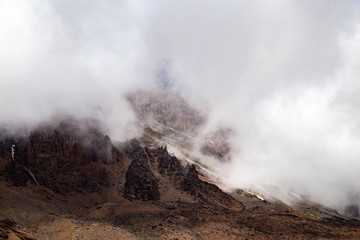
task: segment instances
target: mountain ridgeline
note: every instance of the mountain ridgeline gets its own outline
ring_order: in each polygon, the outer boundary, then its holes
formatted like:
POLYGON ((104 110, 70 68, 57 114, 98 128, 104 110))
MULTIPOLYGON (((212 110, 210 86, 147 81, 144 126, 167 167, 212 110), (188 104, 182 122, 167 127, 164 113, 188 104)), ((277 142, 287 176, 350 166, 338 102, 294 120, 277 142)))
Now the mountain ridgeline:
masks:
POLYGON ((43 125, 32 131, 14 136, 5 132, 0 133, 0 238, 9 239, 131 239, 136 240, 145 239, 271 239, 311 239, 315 237, 341 239, 356 239, 360 236, 359 222, 339 217, 330 219, 314 217, 281 205, 275 205, 259 199, 247 193, 226 193, 217 186, 206 181, 206 177, 198 167, 169 154, 166 147, 149 147, 142 144, 136 139, 115 143, 107 136, 103 134, 99 125, 91 121, 66 120, 54 125, 43 125))
POLYGON ((81 193, 86 194, 95 193, 107 197, 102 199, 103 202, 112 201, 122 197, 132 200, 155 201, 165 201, 178 195, 180 200, 185 193, 187 199, 223 204, 232 204, 236 201, 224 193, 216 186, 202 181, 198 177, 198 173, 194 166, 182 164, 175 156, 171 156, 164 147, 152 149, 140 146, 139 140, 133 139, 114 146, 108 136, 102 134, 100 130, 90 124, 83 124, 73 120, 62 121, 57 127, 44 126, 27 134, 2 140, 0 148, 0 163, 2 168, 7 170, 3 173, 16 185, 24 185, 31 183, 46 187, 56 194, 66 194, 81 193), (110 191, 114 194, 103 194, 110 191), (172 195, 167 194, 171 191, 172 195))

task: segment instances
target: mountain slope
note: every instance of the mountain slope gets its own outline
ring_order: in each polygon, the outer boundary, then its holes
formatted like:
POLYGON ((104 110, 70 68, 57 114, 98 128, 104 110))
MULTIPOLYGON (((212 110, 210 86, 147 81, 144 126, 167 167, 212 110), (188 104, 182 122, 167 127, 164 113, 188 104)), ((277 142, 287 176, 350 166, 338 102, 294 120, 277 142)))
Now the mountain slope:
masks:
POLYGON ((356 239, 360 237, 359 223, 355 221, 333 220, 320 219, 291 210, 278 210, 260 206, 248 207, 214 185, 204 181, 196 166, 185 163, 170 155, 165 147, 151 148, 142 145, 135 139, 122 143, 112 144, 110 138, 102 134, 98 128, 86 122, 64 121, 54 127, 44 126, 29 134, 13 137, 3 137, 0 148, 0 165, 1 169, 0 184, 0 236, 12 239, 97 239, 244 239, 311 239, 315 237, 339 239, 356 239))

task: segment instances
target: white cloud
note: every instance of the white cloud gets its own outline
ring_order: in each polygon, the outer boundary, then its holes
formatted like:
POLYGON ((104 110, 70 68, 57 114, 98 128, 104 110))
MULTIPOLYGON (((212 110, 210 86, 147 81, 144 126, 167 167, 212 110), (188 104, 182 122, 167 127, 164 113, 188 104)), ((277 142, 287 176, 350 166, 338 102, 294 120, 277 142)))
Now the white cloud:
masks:
POLYGON ((0 3, 0 123, 6 124, 22 122, 35 124, 60 112, 82 117, 95 116, 101 119, 112 132, 112 136, 119 139, 126 137, 127 123, 134 118, 122 95, 137 88, 153 88, 159 81, 156 77, 163 68, 175 88, 196 105, 205 109, 209 116, 209 128, 219 124, 229 125, 238 133, 233 145, 238 151, 230 166, 223 165, 218 168, 228 182, 238 186, 273 184, 310 195, 313 199, 337 207, 346 202, 347 193, 360 191, 358 175, 359 169, 359 114, 359 42, 360 7, 358 1, 291 1, 287 0, 263 1, 122 1, 2 1, 0 3))

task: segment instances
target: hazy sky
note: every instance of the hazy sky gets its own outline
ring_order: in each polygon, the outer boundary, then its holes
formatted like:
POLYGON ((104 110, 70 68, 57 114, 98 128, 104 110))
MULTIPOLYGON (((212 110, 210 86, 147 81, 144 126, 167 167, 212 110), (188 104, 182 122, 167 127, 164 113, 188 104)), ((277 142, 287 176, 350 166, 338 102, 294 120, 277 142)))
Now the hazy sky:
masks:
POLYGON ((360 1, 309 0, 245 1, 189 1, 82 1, 78 0, 48 1, 33 0, 23 1, 0 0, 0 123, 4 125, 16 125, 20 123, 34 125, 58 113, 64 113, 82 117, 98 117, 111 131, 112 138, 123 139, 129 136, 128 122, 135 119, 124 98, 125 94, 138 88, 153 88, 162 83, 171 86, 209 114, 208 128, 224 125, 230 126, 238 133, 233 141, 236 152, 230 165, 218 167, 218 172, 226 182, 235 186, 274 185, 299 193, 308 194, 314 200, 338 207, 351 202, 360 202, 360 123, 359 119, 360 91, 360 1))

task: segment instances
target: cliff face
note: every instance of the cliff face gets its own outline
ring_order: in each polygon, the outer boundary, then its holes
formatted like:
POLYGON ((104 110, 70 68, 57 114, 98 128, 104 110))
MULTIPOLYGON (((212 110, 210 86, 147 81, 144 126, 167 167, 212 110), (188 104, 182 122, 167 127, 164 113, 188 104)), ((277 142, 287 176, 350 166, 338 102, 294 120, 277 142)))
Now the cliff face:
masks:
POLYGON ((99 192, 101 189, 110 185, 109 176, 106 169, 111 165, 118 164, 121 168, 123 154, 111 144, 109 137, 103 135, 97 130, 88 126, 81 126, 73 121, 64 121, 55 128, 49 127, 43 127, 25 135, 3 140, 0 149, 0 164, 7 169, 8 176, 14 180, 15 184, 24 185, 29 181, 36 181, 39 185, 47 187, 57 193, 84 192, 99 192), (30 174, 31 173, 36 178, 34 179, 30 174))
POLYGON ((140 147, 135 153, 131 154, 132 162, 130 165, 126 174, 126 179, 124 191, 124 197, 128 199, 140 199, 144 201, 155 201, 160 199, 159 182, 152 170, 150 166, 150 161, 153 161, 155 159, 150 159, 148 154, 140 147))
POLYGON ((70 194, 79 193, 83 194, 98 193, 109 191, 113 192, 112 196, 118 196, 113 199, 108 197, 102 201, 109 201, 123 197, 130 200, 155 201, 168 201, 172 196, 167 193, 170 189, 179 199, 190 199, 196 201, 216 202, 217 198, 221 204, 233 204, 235 200, 215 186, 201 181, 198 177, 198 173, 194 166, 183 166, 176 157, 170 155, 165 148, 150 149, 146 147, 142 147, 136 139, 123 143, 119 147, 115 147, 108 136, 103 135, 98 129, 88 125, 83 125, 74 121, 65 121, 54 127, 42 127, 28 134, 15 138, 4 139, 0 147, 0 160, 1 166, 5 171, 6 176, 17 185, 38 184, 47 188, 57 194, 70 194))

